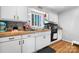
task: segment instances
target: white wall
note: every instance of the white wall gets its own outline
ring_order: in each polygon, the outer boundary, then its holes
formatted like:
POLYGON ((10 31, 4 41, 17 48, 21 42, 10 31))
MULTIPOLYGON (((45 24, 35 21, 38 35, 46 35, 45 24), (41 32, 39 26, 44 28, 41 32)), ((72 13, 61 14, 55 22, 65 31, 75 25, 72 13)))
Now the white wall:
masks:
POLYGON ((68 11, 61 14, 59 14, 59 24, 63 29, 63 39, 66 40, 75 40, 79 41, 79 7, 68 11))
POLYGON ((58 14, 51 12, 49 12, 49 21, 53 22, 57 24, 58 24, 58 14))

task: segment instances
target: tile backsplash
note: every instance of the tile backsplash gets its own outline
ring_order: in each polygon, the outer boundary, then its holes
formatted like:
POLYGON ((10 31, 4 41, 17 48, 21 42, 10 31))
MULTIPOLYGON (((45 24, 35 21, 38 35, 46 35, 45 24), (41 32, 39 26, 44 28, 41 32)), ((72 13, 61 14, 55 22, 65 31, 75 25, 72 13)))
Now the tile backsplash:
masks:
POLYGON ((13 22, 9 21, 5 23, 7 23, 7 27, 6 25, 8 31, 11 31, 15 25, 16 26, 18 27, 18 30, 23 30, 23 25, 26 23, 20 22, 13 22))

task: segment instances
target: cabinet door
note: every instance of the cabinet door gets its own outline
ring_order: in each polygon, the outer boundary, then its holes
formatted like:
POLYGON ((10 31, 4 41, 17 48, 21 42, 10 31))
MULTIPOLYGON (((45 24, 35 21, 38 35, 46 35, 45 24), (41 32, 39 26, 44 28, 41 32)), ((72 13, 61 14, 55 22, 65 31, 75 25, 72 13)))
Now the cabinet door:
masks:
POLYGON ((20 21, 27 21, 27 7, 23 6, 18 6, 17 9, 17 20, 20 21))
POLYGON ((13 19, 11 20, 15 19, 16 13, 16 7, 14 6, 2 6, 1 9, 1 18, 4 18, 6 20, 10 20, 13 19))
POLYGON ((44 46, 43 45, 44 41, 43 40, 43 36, 37 36, 36 39, 36 50, 42 49, 44 46))
POLYGON ((43 40, 44 44, 43 42, 44 47, 49 45, 50 43, 51 37, 50 39, 50 34, 45 34, 47 35, 43 35, 43 40))
POLYGON ((42 41, 41 45, 42 43, 42 47, 45 47, 49 45, 50 43, 50 35, 43 35, 42 37, 42 41))
POLYGON ((34 37, 30 37, 32 38, 22 39, 24 40, 23 43, 24 43, 22 47, 22 52, 25 53, 30 53, 35 52, 35 38, 34 37))
POLYGON ((42 35, 38 35, 36 38, 36 50, 42 49, 43 48, 49 45, 50 43, 50 39, 51 41, 50 37, 50 33, 51 32, 47 33, 43 32, 45 33, 39 33, 42 35))
POLYGON ((20 41, 18 40, 14 41, 7 42, 1 43, 0 44, 0 53, 20 53, 21 52, 21 48, 20 41))

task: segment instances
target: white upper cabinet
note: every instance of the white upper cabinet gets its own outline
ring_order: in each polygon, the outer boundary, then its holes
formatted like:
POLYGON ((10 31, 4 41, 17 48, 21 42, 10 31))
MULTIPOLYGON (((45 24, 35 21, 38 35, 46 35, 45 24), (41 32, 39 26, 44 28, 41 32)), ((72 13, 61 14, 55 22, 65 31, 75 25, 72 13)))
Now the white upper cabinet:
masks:
POLYGON ((14 21, 26 21, 27 19, 27 7, 23 6, 2 6, 1 9, 1 18, 3 18, 4 20, 8 20, 11 21, 9 20, 14 21))
POLYGON ((58 15, 55 13, 49 13, 49 21, 53 22, 57 24, 58 24, 58 15))
POLYGON ((16 7, 14 6, 4 6, 2 7, 1 8, 1 18, 4 18, 6 20, 14 20, 16 15, 16 7))
POLYGON ((20 21, 27 21, 27 7, 23 6, 18 6, 17 9, 17 20, 20 21))

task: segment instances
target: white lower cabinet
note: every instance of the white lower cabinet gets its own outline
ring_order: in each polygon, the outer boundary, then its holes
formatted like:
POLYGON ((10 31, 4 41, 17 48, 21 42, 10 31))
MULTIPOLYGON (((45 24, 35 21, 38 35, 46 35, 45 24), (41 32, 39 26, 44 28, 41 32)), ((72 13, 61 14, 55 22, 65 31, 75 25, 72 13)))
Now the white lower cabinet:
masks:
POLYGON ((50 31, 49 34, 44 32, 45 33, 40 33, 41 35, 39 37, 39 34, 36 38, 36 50, 42 49, 43 48, 49 45, 50 43, 50 31))
POLYGON ((42 48, 43 48, 43 36, 39 36, 37 37, 36 38, 36 50, 38 50, 42 48))
POLYGON ((25 53, 29 53, 36 52, 36 51, 41 49, 49 45, 50 43, 50 32, 45 33, 47 32, 40 32, 40 34, 38 33, 34 34, 36 33, 32 34, 28 34, 19 36, 14 36, 2 38, 0 38, 0 53, 22 53, 20 52, 25 53))
POLYGON ((23 39, 24 43, 22 46, 22 52, 25 53, 30 53, 35 52, 35 42, 34 38, 30 38, 26 39, 23 39))
POLYGON ((24 39, 22 39, 23 44, 22 45, 22 52, 25 53, 30 53, 35 52, 35 37, 31 36, 33 35, 35 34, 33 34, 31 35, 24 35, 27 37, 24 39))
POLYGON ((50 34, 46 34, 44 39, 45 43, 44 45, 47 46, 50 44, 51 40, 50 34))
POLYGON ((21 53, 21 47, 20 42, 22 41, 18 40, 14 40, 16 41, 12 41, 0 43, 0 53, 21 53))

